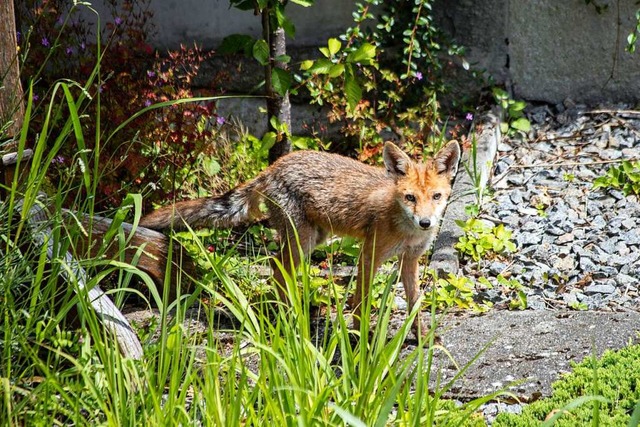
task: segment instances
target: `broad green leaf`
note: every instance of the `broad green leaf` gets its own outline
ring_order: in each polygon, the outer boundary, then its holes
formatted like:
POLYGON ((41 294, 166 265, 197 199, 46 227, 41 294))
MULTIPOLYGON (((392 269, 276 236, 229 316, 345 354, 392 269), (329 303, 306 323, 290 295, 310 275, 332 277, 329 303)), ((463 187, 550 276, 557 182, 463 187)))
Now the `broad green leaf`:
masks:
POLYGON ((512 111, 516 112, 521 111, 525 109, 527 104, 523 101, 514 101, 510 107, 509 109, 512 111))
POLYGON ((345 70, 345 68, 344 64, 335 64, 330 67, 330 68, 328 72, 329 77, 334 78, 335 78, 343 74, 345 70))
POLYGON ((230 0, 230 4, 234 7, 241 10, 254 10, 255 8, 255 4, 253 0, 230 0))
POLYGON ((316 0, 291 0, 293 4, 294 3, 300 5, 304 7, 309 7, 313 5, 315 1, 316 0))
POLYGON ((272 74, 271 78, 273 90, 281 96, 285 96, 291 86, 292 81, 292 77, 289 71, 279 68, 275 68, 272 70, 272 74))
POLYGON ((295 26, 291 20, 285 15, 284 10, 284 5, 278 2, 275 10, 276 17, 279 27, 283 28, 286 35, 292 38, 295 38, 295 26))
POLYGON ((214 176, 218 174, 219 173, 221 169, 221 165, 215 159, 211 158, 205 158, 202 163, 205 173, 209 176, 214 176))
POLYGON ((248 35, 242 34, 233 34, 224 38, 216 52, 223 54, 233 54, 242 52, 247 55, 251 55, 252 51, 255 41, 255 39, 248 35))
POLYGON ((341 43, 338 39, 334 38, 330 38, 328 41, 328 48, 330 56, 333 56, 339 52, 341 47, 341 43))
POLYGON ((267 43, 264 39, 260 39, 255 42, 252 49, 253 53, 253 57, 262 65, 267 65, 269 61, 269 47, 267 43))
POLYGON ((354 63, 360 63, 368 66, 375 57, 376 53, 376 47, 370 43, 366 43, 361 46, 355 51, 350 53, 347 57, 347 62, 354 63))
POLYGON ((290 56, 286 55, 282 55, 278 56, 274 59, 278 62, 284 63, 286 64, 290 62, 291 58, 290 56))
POLYGON ((308 70, 314 65, 314 61, 312 60, 305 60, 304 62, 303 60, 300 66, 300 69, 304 71, 308 70))
POLYGON ((512 128, 525 132, 529 132, 531 129, 531 124, 528 119, 527 119, 523 117, 516 120, 515 120, 510 124, 512 128))
POLYGON ((328 74, 331 70, 334 64, 329 60, 328 59, 320 58, 310 67, 308 71, 315 74, 328 74))
POLYGON ((356 80, 351 73, 345 73, 345 82, 344 87, 347 100, 350 111, 353 112, 360 101, 362 97, 362 90, 360 86, 356 80))

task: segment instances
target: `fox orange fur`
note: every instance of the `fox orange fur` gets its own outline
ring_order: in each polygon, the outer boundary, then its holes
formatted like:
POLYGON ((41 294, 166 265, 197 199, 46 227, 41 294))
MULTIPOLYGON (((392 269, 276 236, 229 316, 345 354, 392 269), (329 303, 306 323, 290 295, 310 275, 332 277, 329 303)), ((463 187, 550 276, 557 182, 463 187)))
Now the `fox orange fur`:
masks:
MULTIPOLYGON (((420 300, 418 260, 431 244, 451 191, 451 180, 457 170, 460 153, 458 142, 451 142, 440 150, 434 158, 421 163, 415 162, 395 145, 387 141, 383 149, 384 168, 370 166, 340 155, 313 151, 297 151, 282 157, 253 179, 219 196, 180 202, 157 210, 141 219, 140 226, 158 230, 170 228, 184 229, 185 223, 194 228, 201 227, 224 228, 248 223, 262 218, 261 203, 266 204, 269 223, 278 231, 282 241, 282 248, 277 258, 284 268, 276 268, 276 262, 272 264, 280 295, 284 298, 284 271, 292 273, 299 263, 301 254, 297 247, 298 241, 303 255, 307 255, 331 234, 351 236, 362 240, 362 252, 359 260, 357 285, 354 297, 354 327, 358 328, 363 300, 367 298, 372 277, 383 262, 396 254, 400 258, 401 278, 406 294, 409 310, 420 300)), ((413 326, 416 334, 421 321, 417 316, 413 326)))

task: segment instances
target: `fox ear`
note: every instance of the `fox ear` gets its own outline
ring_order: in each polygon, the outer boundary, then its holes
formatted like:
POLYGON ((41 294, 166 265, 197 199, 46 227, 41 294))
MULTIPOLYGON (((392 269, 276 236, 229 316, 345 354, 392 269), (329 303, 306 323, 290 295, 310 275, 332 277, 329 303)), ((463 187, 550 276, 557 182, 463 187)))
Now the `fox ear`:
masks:
POLYGON ((390 174, 399 175, 406 175, 408 171, 409 166, 412 162, 411 158, 393 143, 386 141, 383 151, 383 158, 386 169, 390 174))
POLYGON ((457 141, 451 141, 437 153, 434 159, 437 170, 439 174, 447 173, 451 178, 456 174, 461 154, 459 145, 457 141))

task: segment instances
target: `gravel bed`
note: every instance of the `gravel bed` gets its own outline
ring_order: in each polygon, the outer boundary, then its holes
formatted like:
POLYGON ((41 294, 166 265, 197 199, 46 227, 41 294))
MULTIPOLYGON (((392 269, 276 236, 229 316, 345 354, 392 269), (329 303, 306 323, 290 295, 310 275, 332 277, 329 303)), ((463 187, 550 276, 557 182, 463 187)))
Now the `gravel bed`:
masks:
MULTIPOLYGON (((640 159, 640 113, 625 105, 594 108, 573 105, 568 108, 561 104, 553 109, 548 106, 534 107, 527 113, 533 127, 527 138, 504 138, 498 147, 498 153, 489 187, 493 193, 483 205, 481 218, 493 224, 503 224, 513 231, 513 238, 517 245, 517 252, 507 257, 462 265, 463 273, 470 276, 494 278, 499 274, 516 280, 524 286, 528 309, 570 308, 596 310, 639 310, 638 289, 640 282, 640 201, 636 195, 625 196, 621 191, 609 189, 593 189, 593 181, 622 159, 640 159)), ((481 297, 499 306, 507 303, 514 296, 500 286, 482 291, 481 297)))

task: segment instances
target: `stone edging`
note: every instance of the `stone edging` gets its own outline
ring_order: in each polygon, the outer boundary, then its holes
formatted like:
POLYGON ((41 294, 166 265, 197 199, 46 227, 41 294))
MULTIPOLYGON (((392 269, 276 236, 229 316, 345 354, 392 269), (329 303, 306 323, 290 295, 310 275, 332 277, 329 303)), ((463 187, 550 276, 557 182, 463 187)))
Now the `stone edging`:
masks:
POLYGON ((479 177, 478 186, 483 190, 489 177, 497 150, 497 146, 501 139, 500 122, 500 111, 495 109, 481 117, 479 126, 474 125, 470 132, 469 141, 476 141, 476 148, 475 169, 471 149, 464 149, 458 171, 453 184, 453 190, 441 224, 440 230, 435 241, 430 261, 429 268, 434 270, 441 276, 450 273, 456 274, 459 269, 459 262, 457 253, 454 247, 462 233, 460 228, 455 221, 460 220, 464 221, 469 218, 465 211, 465 207, 477 202, 476 198, 477 190, 470 173, 476 170, 479 177))

